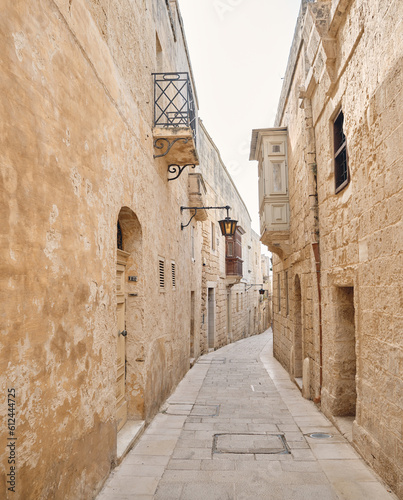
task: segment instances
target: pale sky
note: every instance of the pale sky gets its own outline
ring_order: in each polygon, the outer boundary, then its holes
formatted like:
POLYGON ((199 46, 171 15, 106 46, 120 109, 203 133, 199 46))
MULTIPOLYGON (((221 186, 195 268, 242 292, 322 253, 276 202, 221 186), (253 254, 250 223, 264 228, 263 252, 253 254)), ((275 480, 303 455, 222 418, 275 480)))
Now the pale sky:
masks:
POLYGON ((253 128, 273 127, 285 71, 301 0, 179 0, 199 99, 199 115, 221 153, 222 158, 247 206, 252 219, 252 228, 259 233, 257 162, 249 162, 251 132, 253 128))

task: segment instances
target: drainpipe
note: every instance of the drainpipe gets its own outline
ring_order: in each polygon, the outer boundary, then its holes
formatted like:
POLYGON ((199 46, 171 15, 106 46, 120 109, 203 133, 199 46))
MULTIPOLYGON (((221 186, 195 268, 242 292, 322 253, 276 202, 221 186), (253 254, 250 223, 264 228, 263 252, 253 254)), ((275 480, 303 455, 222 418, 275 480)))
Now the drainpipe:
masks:
POLYGON ((303 106, 305 114, 307 140, 306 161, 308 165, 309 185, 310 213, 309 217, 310 221, 312 248, 315 260, 315 264, 317 279, 318 296, 319 318, 319 363, 320 367, 319 382, 319 395, 313 399, 315 403, 320 403, 321 399, 321 394, 323 379, 323 343, 322 320, 322 304, 321 281, 321 265, 319 243, 319 209, 318 202, 317 179, 316 146, 315 132, 313 124, 312 106, 311 99, 307 98, 302 88, 300 96, 303 100, 303 106))
POLYGON ((320 353, 319 351, 320 373, 320 378, 319 393, 318 397, 314 398, 314 401, 317 405, 321 400, 321 393, 323 382, 323 344, 322 321, 322 308, 321 285, 321 266, 320 257, 319 242, 314 242, 316 243, 312 243, 312 247, 315 259, 316 270, 318 291, 319 320, 319 345, 320 353))

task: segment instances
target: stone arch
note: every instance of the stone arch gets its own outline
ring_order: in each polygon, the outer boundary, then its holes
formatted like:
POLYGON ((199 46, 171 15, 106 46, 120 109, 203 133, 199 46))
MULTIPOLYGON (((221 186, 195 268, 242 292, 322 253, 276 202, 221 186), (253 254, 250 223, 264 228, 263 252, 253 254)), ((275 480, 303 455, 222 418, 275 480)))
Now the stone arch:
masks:
POLYGON ((303 339, 302 316, 302 297, 300 277, 296 274, 294 282, 294 321, 293 344, 294 355, 293 372, 294 378, 302 378, 303 370, 303 339))
POLYGON ((116 223, 117 237, 116 249, 119 245, 119 238, 121 242, 122 250, 128 254, 127 258, 125 284, 126 304, 126 328, 127 332, 126 343, 126 395, 128 406, 128 420, 143 420, 145 411, 144 404, 144 381, 145 377, 144 370, 144 341, 143 337, 144 327, 144 302, 143 293, 144 283, 143 260, 143 239, 141 223, 135 213, 129 207, 125 206, 120 209, 116 223))

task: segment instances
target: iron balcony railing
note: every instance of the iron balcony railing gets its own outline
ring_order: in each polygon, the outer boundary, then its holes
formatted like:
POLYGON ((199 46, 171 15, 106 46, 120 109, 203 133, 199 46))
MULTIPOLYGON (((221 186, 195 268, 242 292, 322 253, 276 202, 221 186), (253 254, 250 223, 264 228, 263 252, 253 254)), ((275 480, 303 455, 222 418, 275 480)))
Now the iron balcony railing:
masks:
POLYGON ((196 143, 196 112, 195 105, 189 73, 185 72, 153 73, 154 79, 154 127, 190 127, 192 130, 195 143, 196 143))

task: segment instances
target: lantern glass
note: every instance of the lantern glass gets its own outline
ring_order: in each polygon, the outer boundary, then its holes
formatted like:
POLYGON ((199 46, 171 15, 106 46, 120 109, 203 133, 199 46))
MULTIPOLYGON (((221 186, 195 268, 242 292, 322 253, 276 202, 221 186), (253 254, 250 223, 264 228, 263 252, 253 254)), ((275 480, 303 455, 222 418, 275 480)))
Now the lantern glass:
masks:
POLYGON ((226 219, 219 221, 219 223, 221 230, 223 236, 234 236, 236 230, 237 224, 238 221, 230 219, 228 216, 226 219))

